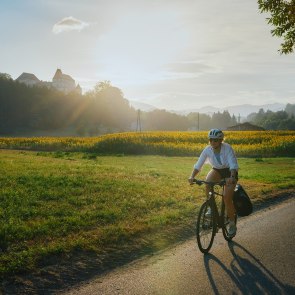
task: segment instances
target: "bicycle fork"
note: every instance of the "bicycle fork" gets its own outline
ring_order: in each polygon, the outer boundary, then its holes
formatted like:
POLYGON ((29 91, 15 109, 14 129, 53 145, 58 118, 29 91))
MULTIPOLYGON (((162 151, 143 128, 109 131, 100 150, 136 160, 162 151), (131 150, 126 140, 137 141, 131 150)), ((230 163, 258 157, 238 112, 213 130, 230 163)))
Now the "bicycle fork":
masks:
POLYGON ((214 234, 215 235, 217 234, 220 228, 222 228, 223 224, 221 214, 219 214, 218 208, 216 202, 214 198, 215 198, 214 194, 211 192, 209 192, 209 199, 208 201, 210 205, 212 212, 213 216, 214 234))

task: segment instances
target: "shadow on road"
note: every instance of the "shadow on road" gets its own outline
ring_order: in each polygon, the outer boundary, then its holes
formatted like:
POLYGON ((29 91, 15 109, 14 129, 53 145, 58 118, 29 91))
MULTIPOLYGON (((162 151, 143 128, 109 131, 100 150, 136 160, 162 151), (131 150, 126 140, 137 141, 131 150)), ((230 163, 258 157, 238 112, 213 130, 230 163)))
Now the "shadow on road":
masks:
POLYGON ((241 245, 233 241, 228 244, 233 257, 233 258, 229 268, 218 258, 212 254, 204 255, 204 265, 214 294, 221 294, 219 287, 220 281, 216 280, 217 276, 213 271, 217 264, 226 275, 231 279, 232 285, 234 285, 234 289, 228 294, 236 294, 240 293, 245 294, 295 294, 295 287, 284 284, 277 279, 257 258, 241 245))

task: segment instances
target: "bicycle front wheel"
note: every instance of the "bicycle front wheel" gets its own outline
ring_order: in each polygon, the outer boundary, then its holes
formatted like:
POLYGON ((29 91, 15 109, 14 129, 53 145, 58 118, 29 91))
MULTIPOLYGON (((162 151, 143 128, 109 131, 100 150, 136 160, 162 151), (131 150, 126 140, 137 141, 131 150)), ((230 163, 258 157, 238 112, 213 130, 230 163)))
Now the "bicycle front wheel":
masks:
POLYGON ((210 203, 207 201, 201 206, 198 216, 196 224, 196 233, 197 243, 199 248, 202 253, 208 253, 213 243, 215 232, 214 212, 212 207, 210 203))

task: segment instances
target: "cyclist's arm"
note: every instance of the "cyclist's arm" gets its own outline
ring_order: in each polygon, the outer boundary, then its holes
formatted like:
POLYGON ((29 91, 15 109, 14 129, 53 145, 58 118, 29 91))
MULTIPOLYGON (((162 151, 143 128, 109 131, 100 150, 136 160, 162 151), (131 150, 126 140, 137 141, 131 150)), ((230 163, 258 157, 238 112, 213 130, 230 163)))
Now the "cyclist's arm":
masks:
POLYGON ((194 168, 191 174, 191 175, 188 180, 190 184, 193 184, 193 181, 195 177, 199 172, 199 170, 195 169, 194 168))
POLYGON ((231 174, 232 179, 233 178, 237 178, 237 170, 236 169, 232 169, 230 170, 231 174))
POLYGON ((230 166, 231 176, 236 178, 238 169, 238 165, 236 156, 234 152, 234 151, 230 145, 228 148, 228 155, 227 153, 229 165, 230 166))
POLYGON ((228 158, 230 169, 231 176, 228 180, 227 178, 227 185, 235 185, 237 181, 238 169, 238 165, 236 156, 232 147, 230 146, 229 145, 228 154, 228 158))
POLYGON ((207 154, 206 147, 202 152, 198 160, 194 166, 194 168, 191 174, 191 175, 188 180, 191 185, 193 182, 193 180, 197 174, 201 171, 201 169, 207 158, 207 154))
POLYGON ((202 167, 204 164, 208 156, 208 152, 207 154, 208 148, 206 147, 202 152, 197 162, 196 162, 194 166, 194 170, 196 170, 201 171, 202 167))

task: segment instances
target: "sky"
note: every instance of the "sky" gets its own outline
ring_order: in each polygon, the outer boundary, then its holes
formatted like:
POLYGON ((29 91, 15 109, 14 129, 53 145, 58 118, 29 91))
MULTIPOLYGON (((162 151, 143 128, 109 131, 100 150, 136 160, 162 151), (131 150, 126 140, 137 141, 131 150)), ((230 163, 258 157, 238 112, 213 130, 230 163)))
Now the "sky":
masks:
POLYGON ((295 54, 281 55, 277 52, 281 42, 279 38, 271 36, 271 29, 266 20, 267 14, 259 13, 257 1, 251 0, 122 0, 0 0, 0 73, 9 73, 14 80, 24 72, 35 74, 40 80, 51 81, 57 68, 69 75, 82 87, 84 93, 93 89, 94 85, 101 81, 109 80, 112 85, 121 89, 126 99, 143 103, 170 110, 194 109, 207 106, 222 107, 245 104, 295 103, 295 54))

